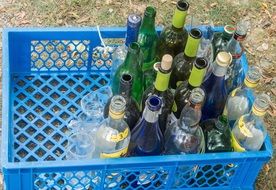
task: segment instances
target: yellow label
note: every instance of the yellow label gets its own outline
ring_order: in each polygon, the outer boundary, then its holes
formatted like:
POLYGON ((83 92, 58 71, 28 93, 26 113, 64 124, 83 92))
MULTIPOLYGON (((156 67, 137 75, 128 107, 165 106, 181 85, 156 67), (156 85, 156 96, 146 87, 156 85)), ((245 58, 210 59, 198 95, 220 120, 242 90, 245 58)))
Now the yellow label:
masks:
POLYGON ((116 113, 111 111, 110 109, 109 112, 109 116, 114 119, 120 119, 124 117, 125 112, 116 113))
POLYGON ((173 112, 177 112, 177 105, 175 101, 173 103, 172 110, 173 112))
POLYGON ((236 89, 234 89, 231 93, 231 97, 234 97, 235 96, 238 89, 237 87, 236 89))
POLYGON ((263 111, 258 110, 254 105, 252 108, 252 111, 255 115, 260 116, 264 116, 266 112, 262 110, 263 111))
POLYGON ((248 87, 251 88, 255 88, 258 84, 258 82, 253 83, 245 78, 244 80, 244 84, 248 87))
POLYGON ((244 120, 243 122, 244 116, 243 116, 239 119, 238 124, 238 126, 240 130, 240 131, 244 136, 249 137, 253 137, 252 133, 251 132, 245 125, 244 120))
POLYGON ((102 153, 100 154, 100 158, 117 158, 125 156, 128 150, 128 147, 127 147, 125 148, 124 148, 116 152, 112 153, 102 153))
POLYGON ((157 74, 155 83, 155 87, 157 90, 162 92, 168 89, 168 87, 170 76, 171 73, 168 73, 166 74, 159 71, 157 74))
POLYGON ((189 57, 195 57, 197 53, 200 41, 200 37, 199 39, 196 39, 192 37, 189 35, 188 37, 187 44, 184 51, 184 54, 189 57))
POLYGON ((246 150, 242 147, 241 147, 237 141, 232 133, 231 134, 231 142, 232 146, 234 149, 234 151, 239 152, 243 152, 246 150))
POLYGON ((119 133, 120 134, 115 135, 111 135, 110 141, 114 142, 118 142, 123 140, 127 137, 129 133, 129 129, 127 127, 124 131, 119 133))
POLYGON ((177 81, 176 85, 177 87, 181 85, 182 82, 183 84, 183 81, 177 81))
POLYGON ((182 11, 178 9, 175 9, 175 10, 173 18, 172 25, 176 28, 183 28, 185 23, 187 12, 188 11, 182 11))
POLYGON ((201 84, 205 75, 206 69, 207 68, 201 69, 199 69, 195 66, 193 66, 190 76, 188 81, 190 85, 192 85, 194 87, 199 87, 201 84))

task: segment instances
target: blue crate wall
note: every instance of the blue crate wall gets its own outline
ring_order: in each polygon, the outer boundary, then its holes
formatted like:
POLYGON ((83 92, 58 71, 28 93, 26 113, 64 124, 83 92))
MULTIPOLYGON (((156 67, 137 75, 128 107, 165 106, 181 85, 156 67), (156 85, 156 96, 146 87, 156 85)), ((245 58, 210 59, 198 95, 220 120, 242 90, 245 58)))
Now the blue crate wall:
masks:
MULTIPOLYGON (((246 188, 251 189, 261 167, 272 155, 269 137, 261 152, 211 154, 179 156, 164 156, 141 158, 110 159, 104 160, 97 159, 84 163, 77 161, 64 161, 65 155, 65 148, 67 141, 68 122, 76 116, 80 111, 79 101, 83 95, 102 86, 107 84, 108 80, 112 49, 104 49, 100 46, 100 41, 96 28, 70 29, 53 28, 49 29, 12 29, 4 31, 3 48, 3 148, 2 153, 3 167, 6 189, 103 189, 107 188, 114 189, 134 189, 138 183, 143 185, 138 188, 143 189, 221 189, 246 188)), ((125 28, 103 28, 101 31, 103 38, 113 41, 124 37, 125 28)), ((244 70, 248 70, 245 54, 242 59, 244 70)))

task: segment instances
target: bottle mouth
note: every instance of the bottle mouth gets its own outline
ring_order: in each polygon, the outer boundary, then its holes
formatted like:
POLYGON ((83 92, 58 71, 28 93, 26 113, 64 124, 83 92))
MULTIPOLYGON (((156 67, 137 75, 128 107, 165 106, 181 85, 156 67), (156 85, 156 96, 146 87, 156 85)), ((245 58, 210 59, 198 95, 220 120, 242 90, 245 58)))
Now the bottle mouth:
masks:
POLYGON ((157 96, 150 96, 148 99, 147 103, 148 107, 151 111, 156 111, 160 110, 160 109, 162 105, 162 100, 157 96))
POLYGON ((190 98, 189 98, 191 103, 195 104, 200 106, 200 105, 204 100, 205 96, 205 92, 200 88, 194 88, 191 92, 190 98))
POLYGON ((131 25, 132 27, 139 26, 141 22, 141 20, 142 20, 140 16, 136 14, 130 14, 128 17, 128 25, 131 25))
POLYGON ((200 29, 196 28, 192 28, 194 29, 191 29, 190 34, 191 37, 196 39, 200 39, 202 37, 202 33, 200 29))
POLYGON ((154 7, 152 6, 148 6, 146 9, 144 14, 145 16, 154 17, 156 16, 156 11, 154 7))
POLYGON ((111 98, 110 111, 108 111, 114 115, 121 115, 125 112, 126 102, 125 98, 124 97, 119 95, 114 95, 116 96, 113 96, 112 100, 111 98))
POLYGON ((136 42, 132 42, 129 47, 129 51, 130 50, 134 52, 137 52, 137 54, 140 50, 140 45, 136 42))
POLYGON ((208 62, 206 58, 202 57, 198 57, 197 59, 196 57, 195 64, 196 68, 201 69, 203 69, 207 67, 208 66, 208 62))
POLYGON ((121 78, 121 82, 124 84, 131 84, 133 79, 133 77, 129 74, 123 74, 121 78))
POLYGON ((177 7, 178 9, 182 11, 187 11, 189 7, 189 3, 185 1, 181 0, 179 2, 178 0, 177 7))
POLYGON ((231 25, 225 25, 224 28, 224 30, 227 34, 232 35, 233 35, 236 29, 235 26, 231 25))

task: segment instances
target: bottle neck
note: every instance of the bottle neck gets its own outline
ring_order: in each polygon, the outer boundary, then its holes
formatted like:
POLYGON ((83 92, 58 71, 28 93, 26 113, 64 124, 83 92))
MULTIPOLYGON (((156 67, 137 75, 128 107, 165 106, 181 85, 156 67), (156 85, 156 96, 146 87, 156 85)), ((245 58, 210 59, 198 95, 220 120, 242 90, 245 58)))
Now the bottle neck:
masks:
POLYGON ((187 9, 186 11, 180 10, 177 8, 176 8, 174 13, 172 21, 172 25, 174 28, 181 29, 184 27, 187 14, 187 9))
POLYGON ((135 49, 128 48, 128 52, 124 62, 124 65, 128 67, 136 67, 136 64, 139 64, 138 59, 139 61, 140 52, 139 50, 135 50, 135 49))
POLYGON ((131 90, 132 86, 127 84, 123 84, 121 83, 119 89, 120 96, 121 94, 127 101, 129 99, 131 92, 131 90))
POLYGON ((141 31, 146 30, 150 30, 155 31, 155 17, 145 16, 144 17, 144 18, 142 22, 142 24, 140 29, 141 31))
POLYGON ((225 76, 227 71, 227 67, 223 66, 220 65, 216 63, 216 60, 215 62, 213 70, 213 73, 215 76, 224 78, 224 76, 225 76))
POLYGON ((197 54, 198 49, 200 41, 200 38, 194 38, 190 35, 189 34, 186 46, 184 52, 184 56, 190 58, 195 58, 197 54))
POLYGON ((171 72, 171 70, 167 71, 162 70, 160 67, 157 73, 155 83, 154 85, 156 90, 162 92, 167 90, 168 88, 171 72))
POLYGON ((222 39, 227 40, 225 41, 230 41, 232 36, 232 34, 227 33, 229 32, 224 31, 222 34, 222 39))
POLYGON ((206 68, 198 69, 200 68, 197 68, 194 64, 190 75, 190 76, 188 80, 189 85, 193 87, 194 88, 199 87, 201 85, 206 72, 206 68))
POLYGON ((152 111, 146 106, 143 113, 143 117, 146 121, 150 123, 154 123, 158 122, 159 112, 161 110, 156 111, 152 111))

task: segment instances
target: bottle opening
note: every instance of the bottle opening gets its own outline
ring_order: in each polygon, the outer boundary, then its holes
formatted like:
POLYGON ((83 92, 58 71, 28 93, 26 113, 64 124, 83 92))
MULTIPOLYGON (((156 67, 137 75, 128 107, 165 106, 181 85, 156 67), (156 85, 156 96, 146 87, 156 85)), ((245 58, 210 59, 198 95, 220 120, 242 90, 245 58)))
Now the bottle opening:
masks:
POLYGON ((121 78, 121 81, 124 83, 131 83, 132 81, 132 76, 129 74, 123 74, 121 78))
POLYGON ((208 62, 205 58, 201 57, 200 57, 196 59, 195 62, 195 66, 199 69, 203 69, 207 67, 208 66, 208 62))
POLYGON ((114 113, 120 113, 125 111, 126 102, 124 98, 125 97, 119 96, 121 95, 117 95, 115 96, 111 99, 110 110, 114 113))
POLYGON ((130 49, 137 51, 139 51, 140 47, 140 45, 136 42, 134 42, 130 44, 130 49))
POLYGON ((204 100, 205 96, 205 92, 200 88, 196 88, 192 90, 191 93, 190 98, 190 102, 194 104, 201 104, 204 100))
POLYGON ((187 11, 189 7, 189 3, 185 1, 181 0, 179 2, 178 0, 177 7, 178 9, 182 11, 187 11))
POLYGON ((236 30, 235 26, 231 25, 225 25, 224 30, 224 31, 230 35, 234 34, 235 30, 236 30))
POLYGON ((160 109, 162 104, 162 100, 157 96, 150 96, 148 99, 148 106, 150 110, 155 111, 159 110, 160 109))
POLYGON ((191 29, 190 34, 190 36, 196 39, 200 39, 202 37, 202 33, 200 29, 196 28, 192 28, 194 29, 191 29))
POLYGON ((154 7, 150 6, 148 6, 145 11, 145 16, 154 17, 155 17, 156 13, 156 11, 154 7))

